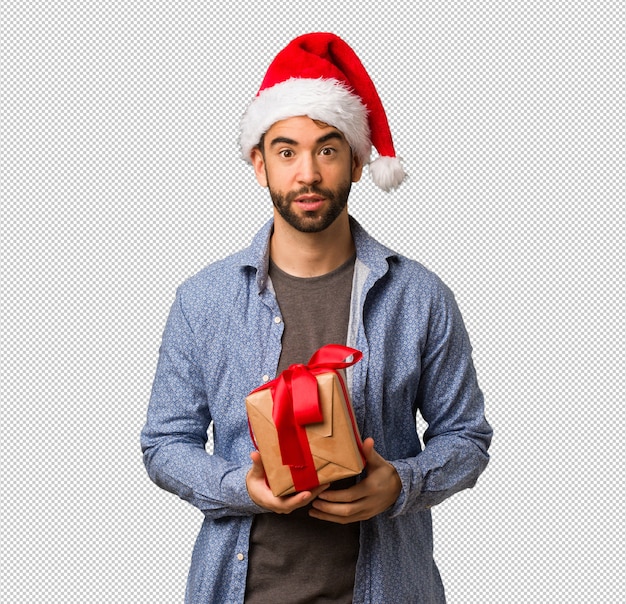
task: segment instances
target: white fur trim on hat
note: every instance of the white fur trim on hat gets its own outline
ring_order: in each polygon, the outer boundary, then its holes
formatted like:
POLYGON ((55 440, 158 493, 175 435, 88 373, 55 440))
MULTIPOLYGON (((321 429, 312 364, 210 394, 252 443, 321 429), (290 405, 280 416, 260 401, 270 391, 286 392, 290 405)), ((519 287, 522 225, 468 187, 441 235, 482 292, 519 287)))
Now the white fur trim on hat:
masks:
POLYGON ((270 129, 273 124, 281 120, 304 115, 316 120, 320 120, 341 131, 355 153, 363 163, 368 163, 371 152, 371 143, 367 109, 358 96, 352 93, 346 85, 334 79, 319 79, 291 78, 260 92, 250 104, 242 119, 240 142, 243 159, 250 163, 252 149, 259 144, 262 135, 270 129))

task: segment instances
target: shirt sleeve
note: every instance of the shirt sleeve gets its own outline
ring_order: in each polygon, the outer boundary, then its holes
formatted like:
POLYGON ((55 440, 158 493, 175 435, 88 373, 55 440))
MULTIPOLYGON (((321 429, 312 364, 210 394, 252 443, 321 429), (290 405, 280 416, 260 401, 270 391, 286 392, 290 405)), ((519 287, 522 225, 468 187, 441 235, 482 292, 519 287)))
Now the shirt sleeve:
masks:
POLYGON ((202 511, 207 517, 242 516, 263 512, 262 508, 253 503, 247 492, 245 479, 250 465, 241 465, 208 453, 205 447, 208 440, 207 432, 211 419, 203 376, 196 359, 197 349, 194 334, 183 312, 179 291, 169 314, 163 337, 145 425, 140 436, 144 462, 149 476, 160 487, 177 495, 202 511))
POLYGON ((392 461, 402 481, 402 490, 399 498, 389 512, 392 516, 433 506, 464 489, 473 487, 489 461, 488 451, 493 431, 485 417, 483 395, 478 384, 472 358, 472 348, 459 310, 452 293, 443 285, 438 303, 432 311, 426 343, 421 360, 421 374, 417 398, 417 408, 428 425, 424 435, 424 449, 416 457, 392 461))

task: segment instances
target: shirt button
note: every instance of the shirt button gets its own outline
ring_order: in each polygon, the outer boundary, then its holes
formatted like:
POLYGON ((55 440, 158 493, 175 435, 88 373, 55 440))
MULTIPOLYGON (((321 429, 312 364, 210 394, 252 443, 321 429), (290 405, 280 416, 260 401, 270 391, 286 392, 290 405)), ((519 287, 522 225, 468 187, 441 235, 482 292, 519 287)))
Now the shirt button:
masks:
POLYGON ((241 553, 239 553, 237 554, 237 558, 239 561, 243 561, 244 559, 244 555, 241 553))
POLYGON ((281 317, 279 316, 277 316, 274 318, 274 322, 277 324, 281 323, 281 317))
POLYGON ((262 381, 265 382, 269 381, 269 375, 266 374, 262 376, 262 381))

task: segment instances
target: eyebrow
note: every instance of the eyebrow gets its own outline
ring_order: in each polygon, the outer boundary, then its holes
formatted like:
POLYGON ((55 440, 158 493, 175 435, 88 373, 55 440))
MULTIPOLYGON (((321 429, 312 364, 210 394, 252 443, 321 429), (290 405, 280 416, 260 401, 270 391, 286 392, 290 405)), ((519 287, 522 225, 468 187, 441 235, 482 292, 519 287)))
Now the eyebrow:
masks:
MULTIPOLYGON (((327 134, 321 137, 316 140, 316 144, 322 144, 330 140, 336 139, 340 140, 344 140, 343 135, 338 131, 332 131, 327 134)), ((299 144, 296 140, 285 137, 280 136, 273 139, 270 143, 270 148, 278 144, 285 144, 295 146, 299 144)))

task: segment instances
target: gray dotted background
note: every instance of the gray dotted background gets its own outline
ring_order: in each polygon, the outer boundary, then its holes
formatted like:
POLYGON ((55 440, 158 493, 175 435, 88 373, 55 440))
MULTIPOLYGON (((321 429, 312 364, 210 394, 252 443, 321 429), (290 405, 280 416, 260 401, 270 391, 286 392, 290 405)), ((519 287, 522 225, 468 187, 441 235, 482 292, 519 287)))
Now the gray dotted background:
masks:
POLYGON ((243 247, 271 213, 270 200, 238 153, 238 122, 272 58, 293 37, 311 30, 334 30, 355 48, 379 88, 396 143, 410 177, 396 193, 383 194, 365 177, 353 190, 350 210, 375 237, 437 272, 455 292, 474 345, 475 361, 495 432, 491 463, 476 487, 434 508, 435 550, 450 603, 623 602, 625 365, 625 82, 624 71, 626 10, 622 2, 307 2, 136 2, 3 2, 0 8, 1 392, 2 566, 0 600, 12 603, 181 603, 194 538, 201 522, 200 512, 152 484, 143 470, 139 442, 164 322, 177 285, 209 262, 243 247))

